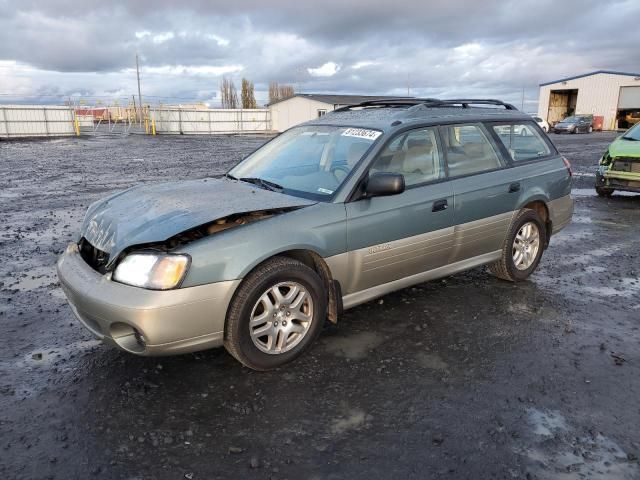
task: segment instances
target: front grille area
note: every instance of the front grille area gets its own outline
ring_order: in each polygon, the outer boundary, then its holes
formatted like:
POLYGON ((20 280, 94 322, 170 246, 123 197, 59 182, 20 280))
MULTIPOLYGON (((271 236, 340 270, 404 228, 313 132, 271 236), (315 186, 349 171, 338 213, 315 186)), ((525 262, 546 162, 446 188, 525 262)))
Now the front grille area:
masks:
POLYGON ((636 173, 640 173, 640 158, 626 157, 616 157, 613 164, 612 170, 617 171, 636 173))
POLYGON ((109 254, 94 247, 83 237, 78 244, 80 254, 84 261, 95 270, 102 274, 106 273, 106 266, 109 260, 109 254))

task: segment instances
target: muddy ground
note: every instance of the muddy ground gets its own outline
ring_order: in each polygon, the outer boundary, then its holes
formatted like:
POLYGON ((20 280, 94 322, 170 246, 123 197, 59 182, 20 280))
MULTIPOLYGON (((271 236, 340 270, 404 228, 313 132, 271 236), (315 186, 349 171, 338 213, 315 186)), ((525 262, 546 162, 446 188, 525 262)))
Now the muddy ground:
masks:
POLYGON ((614 135, 596 132, 590 135, 552 136, 560 151, 574 163, 576 211, 573 223, 553 240, 537 272, 527 282, 515 285, 492 278, 483 268, 398 292, 345 313, 336 327, 328 325, 312 351, 288 368, 261 374, 243 368, 222 349, 171 358, 140 358, 105 347, 94 340, 74 318, 58 286, 54 272, 56 258, 77 231, 86 206, 109 192, 139 183, 219 174, 265 140, 260 138, 113 137, 0 143, 0 478, 127 478, 136 479, 289 478, 397 478, 640 479, 640 226, 640 196, 615 195, 610 200, 597 198, 592 190, 594 165, 614 135))

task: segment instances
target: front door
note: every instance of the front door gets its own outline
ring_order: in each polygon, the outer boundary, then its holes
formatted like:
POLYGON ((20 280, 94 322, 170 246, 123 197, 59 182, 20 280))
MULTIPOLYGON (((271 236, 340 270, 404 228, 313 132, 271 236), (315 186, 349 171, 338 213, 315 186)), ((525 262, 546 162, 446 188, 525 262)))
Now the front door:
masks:
POLYGON ((453 239, 453 192, 446 178, 443 156, 436 129, 431 126, 401 133, 387 145, 373 162, 369 173, 380 172, 400 173, 405 177, 406 190, 401 194, 384 197, 365 198, 346 204, 349 277, 343 288, 343 294, 350 294, 445 265, 448 261, 453 239))

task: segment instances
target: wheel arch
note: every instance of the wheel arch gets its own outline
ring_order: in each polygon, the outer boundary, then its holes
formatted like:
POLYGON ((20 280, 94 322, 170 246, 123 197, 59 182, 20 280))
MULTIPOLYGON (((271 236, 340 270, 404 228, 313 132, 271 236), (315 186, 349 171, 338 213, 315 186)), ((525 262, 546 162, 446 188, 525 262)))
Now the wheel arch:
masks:
POLYGON ((544 242, 544 248, 546 249, 549 244, 553 227, 548 205, 548 199, 540 194, 524 201, 520 209, 530 209, 536 212, 544 223, 546 231, 544 242))
POLYGON ((287 257, 298 261, 304 264, 316 272, 322 280, 327 296, 327 319, 333 323, 337 323, 338 316, 342 313, 342 300, 341 287, 338 281, 333 278, 329 267, 322 256, 315 251, 309 248, 290 248, 292 249, 283 250, 261 259, 245 270, 243 278, 270 260, 277 257, 287 257))

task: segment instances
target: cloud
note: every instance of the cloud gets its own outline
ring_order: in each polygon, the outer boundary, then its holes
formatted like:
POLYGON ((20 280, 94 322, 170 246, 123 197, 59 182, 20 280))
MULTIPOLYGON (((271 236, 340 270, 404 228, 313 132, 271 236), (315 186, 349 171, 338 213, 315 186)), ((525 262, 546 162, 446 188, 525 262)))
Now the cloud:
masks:
POLYGON ((339 71, 340 67, 336 63, 332 62, 328 62, 317 68, 307 68, 308 73, 312 76, 321 77, 330 77, 334 75, 339 71))
POLYGON ((165 32, 159 34, 153 35, 152 40, 154 44, 161 44, 166 42, 174 38, 175 34, 172 32, 165 32))
POLYGON ((242 0, 226 3, 203 0, 154 0, 152 9, 147 2, 124 0, 22 0, 18 2, 0 0, 0 90, 21 95, 23 99, 46 92, 53 97, 80 91, 94 96, 116 94, 126 97, 135 92, 135 53, 140 55, 143 91, 150 98, 172 97, 213 98, 223 74, 231 77, 238 87, 241 76, 253 79, 260 102, 264 104, 269 81, 294 84, 304 92, 320 92, 406 95, 408 86, 412 94, 430 96, 492 96, 519 103, 523 86, 527 103, 536 98, 540 82, 597 69, 639 71, 640 57, 636 38, 640 4, 632 0, 597 1, 505 0, 431 2, 408 0, 392 3, 385 0, 325 0, 321 2, 242 0))
POLYGON ((351 68, 355 70, 358 70, 363 68, 372 66, 379 65, 379 62, 373 61, 359 61, 352 65, 351 64, 351 68))

